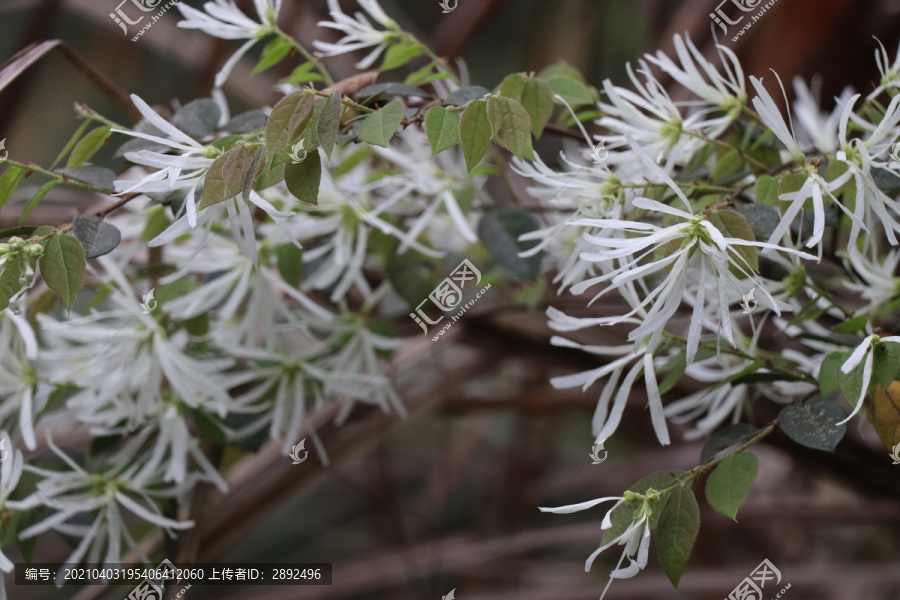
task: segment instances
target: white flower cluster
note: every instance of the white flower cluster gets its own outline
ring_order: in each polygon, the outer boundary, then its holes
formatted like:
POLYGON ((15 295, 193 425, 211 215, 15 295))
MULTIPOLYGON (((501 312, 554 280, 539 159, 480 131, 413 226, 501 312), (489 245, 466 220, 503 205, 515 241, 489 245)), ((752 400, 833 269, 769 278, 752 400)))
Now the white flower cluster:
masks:
MULTIPOLYGON (((89 285, 103 291, 95 302, 73 314, 42 312, 32 322, 25 318, 25 294, 0 313, 0 426, 10 431, 12 443, 38 450, 42 428, 63 420, 89 427, 92 435, 114 442, 86 459, 97 464, 80 465, 45 435, 59 462, 48 468, 24 464, 20 451, 3 465, 0 481, 0 510, 42 509, 50 516, 18 533, 23 540, 52 530, 81 540, 67 561, 119 562, 126 550, 147 561, 129 530, 134 516, 173 535, 193 523, 162 516, 157 503, 168 498, 183 500, 200 481, 227 491, 227 483, 198 433, 216 430, 226 441, 259 443, 261 432, 279 441, 286 456, 303 435, 311 436, 321 459, 327 464, 326 449, 308 423, 308 415, 331 401, 341 403, 335 421, 341 425, 361 402, 405 418, 406 410, 385 371, 386 360, 402 342, 381 330, 378 322, 407 312, 388 281, 373 286, 371 271, 381 269, 372 247, 387 247, 403 261, 414 255, 435 259, 463 251, 476 240, 471 207, 481 204, 483 177, 470 179, 459 147, 432 159, 426 135, 413 126, 396 135, 390 148, 338 145, 329 159, 321 152, 323 171, 318 205, 302 204, 281 183, 259 191, 253 190, 201 210, 200 201, 210 168, 222 151, 213 144, 226 134, 192 135, 162 117, 141 98, 131 96, 144 120, 133 130, 114 130, 133 139, 125 157, 133 166, 114 183, 117 194, 138 196, 108 220, 122 232, 122 241, 113 252, 87 264, 89 285), (24 470, 37 478, 37 491, 22 500, 9 500, 24 470), (156 247, 169 271, 136 284, 156 247), (158 308, 147 310, 140 298, 153 287, 158 308)), ((200 10, 178 5, 185 18, 179 25, 223 38, 248 40, 217 76, 218 88, 253 42, 276 31, 280 0, 255 1, 259 23, 243 15, 232 0, 215 0, 200 10)), ((332 2, 333 26, 365 39, 364 20, 352 21, 332 2)), ((346 38, 337 44, 315 43, 316 49, 329 56, 363 47, 346 38)), ((382 26, 393 27, 374 0, 363 5, 382 26)), ((215 94, 223 126, 230 111, 220 91, 215 94)), ((0 570, 9 571, 11 563, 0 553, 0 570)))
MULTIPOLYGON (((550 343, 604 357, 607 362, 596 369, 552 379, 554 388, 588 387, 603 380, 593 424, 596 443, 604 443, 618 428, 636 382, 643 375, 651 422, 661 445, 670 443, 667 421, 694 425, 685 436, 694 440, 742 417, 750 401, 761 396, 783 403, 813 394, 823 360, 830 352, 847 352, 839 367, 844 376, 860 367, 861 391, 846 422, 859 412, 873 376, 875 353, 900 340, 865 323, 865 339, 851 352, 817 319, 790 320, 782 315, 801 313, 807 303, 799 293, 813 299, 808 308, 842 321, 847 315, 808 275, 804 265, 821 261, 830 226, 839 264, 848 274, 843 293, 856 293, 864 304, 855 314, 871 315, 898 295, 900 280, 895 273, 899 251, 896 233, 900 228, 900 204, 883 190, 900 187, 899 165, 891 157, 891 147, 900 137, 900 96, 894 95, 884 107, 876 101, 879 93, 897 86, 899 58, 890 64, 882 46, 876 54, 883 85, 861 105, 860 95, 846 89, 830 113, 819 108, 818 83, 795 82, 796 98, 786 119, 761 79, 749 78, 756 96, 748 98, 741 66, 731 50, 717 45, 719 62, 708 61, 686 37, 675 36, 676 60, 662 54, 646 55, 629 74, 634 90, 604 82, 599 125, 605 133, 562 156, 558 171, 541 162, 517 164, 517 172, 531 180, 530 194, 560 208, 540 229, 520 238, 535 241, 552 257, 544 267, 555 272, 560 293, 595 293, 587 304, 617 292, 625 308, 604 306, 604 313, 574 316, 551 307, 547 313, 551 329, 563 333, 611 325, 629 326, 628 345, 589 344, 556 335, 550 343), (699 391, 664 406, 656 372, 674 369, 704 386, 699 391), (653 64, 693 95, 687 102, 674 102, 653 74, 653 64), (766 354, 759 346, 764 324, 768 335, 790 341, 785 349, 766 354), (739 380, 746 373, 780 373, 789 375, 751 384, 739 380), (760 311, 747 316, 738 303, 754 290, 760 311), (601 164, 590 160, 596 141, 605 141, 610 157, 601 164), (745 204, 767 215, 766 224, 741 209, 745 204), (742 165, 722 175, 716 172, 729 159, 742 165), (775 355, 779 363, 759 359, 775 355)), ((614 569, 611 578, 631 577, 646 565, 647 511, 637 511, 627 531, 589 557, 587 569, 598 553, 615 543, 624 543, 631 567, 614 569)), ((600 499, 547 511, 570 512, 622 497, 600 499)))

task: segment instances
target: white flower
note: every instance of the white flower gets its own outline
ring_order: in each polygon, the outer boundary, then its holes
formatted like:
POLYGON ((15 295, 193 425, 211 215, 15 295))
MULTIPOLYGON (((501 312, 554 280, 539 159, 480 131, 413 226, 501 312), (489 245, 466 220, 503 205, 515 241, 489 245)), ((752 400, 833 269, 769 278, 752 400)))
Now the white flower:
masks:
POLYGON ((158 169, 138 181, 115 180, 115 189, 118 194, 137 193, 168 193, 180 189, 189 189, 184 204, 184 209, 191 227, 196 226, 197 210, 196 193, 214 159, 207 156, 207 148, 161 117, 142 99, 132 93, 131 98, 143 117, 166 137, 161 137, 136 131, 112 129, 112 131, 158 143, 180 153, 176 155, 163 154, 147 150, 126 153, 126 159, 136 164, 158 169))
POLYGON ((855 399, 847 398, 848 402, 852 402, 854 406, 853 410, 849 416, 837 424, 842 424, 848 421, 860 411, 873 374, 874 358, 875 349, 878 344, 891 343, 900 343, 900 336, 888 336, 882 337, 870 333, 853 351, 841 367, 841 373, 848 374, 861 364, 864 363, 862 374, 861 391, 859 398, 855 399))
POLYGON ((381 374, 385 367, 378 355, 381 352, 391 352, 403 345, 401 340, 380 335, 367 328, 361 317, 346 315, 344 323, 334 327, 329 343, 340 346, 336 353, 325 358, 318 365, 324 372, 343 373, 352 375, 327 378, 325 389, 326 393, 339 395, 343 397, 342 405, 334 420, 339 426, 346 421, 356 404, 360 402, 377 406, 386 414, 396 413, 402 418, 407 418, 407 411, 389 378, 381 374))
POLYGON ((850 178, 853 174, 849 170, 832 181, 826 181, 818 172, 816 166, 810 165, 805 167, 806 179, 799 191, 780 195, 778 199, 792 202, 789 207, 785 210, 778 225, 773 231, 769 239, 769 244, 777 244, 789 232, 794 220, 800 212, 807 200, 811 200, 813 205, 813 232, 806 244, 807 248, 817 247, 821 257, 822 249, 822 240, 825 229, 825 197, 830 198, 834 205, 850 217, 854 224, 854 228, 864 228, 864 224, 835 197, 834 192, 841 188, 850 178))
MULTIPOLYGON (((805 164, 805 156, 800 147, 793 132, 793 124, 789 129, 777 105, 763 85, 761 80, 751 75, 750 80, 758 95, 751 101, 763 123, 767 126, 790 153, 792 159, 801 164, 805 164)), ((783 86, 776 72, 776 78, 784 93, 783 86)), ((788 117, 790 122, 790 113, 788 117)))
POLYGON ((857 309, 857 314, 863 314, 877 309, 884 306, 900 292, 900 278, 895 275, 900 264, 900 249, 892 249, 880 260, 869 256, 869 253, 861 253, 855 247, 850 247, 847 254, 847 260, 855 273, 857 281, 853 282, 844 282, 845 287, 855 291, 864 299, 868 301, 868 305, 861 309, 857 309))
POLYGON ((430 159, 430 149, 426 135, 415 128, 406 128, 388 148, 372 147, 373 152, 392 166, 396 173, 378 180, 369 187, 386 197, 378 202, 375 209, 367 214, 372 217, 391 212, 403 214, 421 207, 419 217, 412 217, 408 230, 401 238, 398 254, 403 254, 419 237, 434 218, 440 208, 444 209, 454 224, 459 238, 470 244, 478 241, 469 218, 462 211, 454 192, 474 186, 473 196, 477 197, 477 190, 486 182, 484 177, 469 178, 462 153, 459 149, 450 149, 430 159))
POLYGON ((50 389, 43 383, 36 368, 38 353, 37 341, 29 323, 24 317, 16 314, 9 310, 0 311, 0 392, 0 425, 5 424, 14 416, 27 448, 33 450, 36 446, 34 427, 34 421, 45 405, 50 389))
MULTIPOLYGON (((306 330, 305 321, 331 321, 335 316, 276 275, 270 265, 256 265, 242 253, 236 244, 216 235, 212 241, 199 247, 197 243, 168 247, 169 253, 181 268, 171 279, 181 278, 187 274, 200 275, 203 279, 199 286, 166 304, 165 311, 177 319, 186 320, 208 313, 217 320, 216 327, 211 329, 211 335, 223 348, 239 344, 262 344, 267 348, 275 347, 277 331, 286 329, 306 330), (282 296, 286 296, 299 303, 302 313, 294 314, 282 296)), ((171 282, 167 277, 162 283, 171 282)))
MULTIPOLYGON (((662 445, 668 445, 670 440, 656 378, 652 354, 643 349, 636 350, 630 346, 611 347, 580 344, 558 336, 553 336, 550 343, 555 346, 581 349, 589 353, 601 356, 616 356, 619 357, 596 369, 551 379, 551 385, 557 389, 580 387, 585 391, 598 380, 609 376, 599 398, 592 422, 595 443, 605 442, 616 430, 619 424, 636 378, 643 372, 648 398, 648 405, 653 426, 658 439, 662 445), (611 412, 608 404, 614 391, 615 396, 611 412), (628 372, 620 383, 623 372, 630 365, 628 372)), ((592 326, 595 320, 570 317, 552 307, 547 310, 551 328, 566 331, 592 326)))
MULTIPOLYGON (((640 69, 636 72, 643 76, 644 80, 639 79, 631 65, 627 65, 628 74, 637 92, 616 86, 609 80, 603 81, 603 90, 610 103, 600 102, 599 106, 605 115, 596 122, 614 133, 605 138, 610 149, 623 148, 629 144, 628 139, 633 138, 657 161, 667 160, 667 166, 686 163, 706 142, 698 137, 683 134, 685 130, 701 131, 705 128, 712 128, 711 135, 717 135, 719 130, 728 126, 720 120, 707 121, 702 110, 687 117, 683 116, 680 109, 671 99, 660 82, 655 79, 645 61, 639 60, 640 69)), ((619 157, 611 151, 607 164, 633 162, 626 152, 619 157)))
POLYGON ((328 43, 317 40, 312 43, 320 56, 336 56, 361 49, 375 47, 369 54, 355 65, 360 70, 369 68, 384 51, 392 40, 397 38, 399 31, 395 22, 385 13, 376 0, 358 0, 359 4, 373 20, 382 26, 385 30, 376 29, 368 19, 360 13, 355 13, 355 19, 342 12, 338 0, 328 0, 329 11, 333 21, 318 22, 319 26, 338 30, 346 35, 336 43, 328 43))
MULTIPOLYGON (((624 532, 606 544, 601 546, 590 555, 585 564, 585 572, 589 571, 595 559, 605 550, 617 544, 625 547, 616 569, 611 572, 609 584, 614 579, 621 579, 633 577, 648 564, 650 535, 649 520, 652 513, 650 506, 652 494, 642 500, 641 506, 631 523, 624 532), (625 567, 621 567, 621 563, 627 557, 631 563, 625 567)), ((616 501, 615 505, 605 514, 601 527, 605 531, 612 527, 611 515, 613 511, 624 503, 629 504, 638 498, 631 492, 626 492, 626 496, 620 497, 605 497, 577 504, 553 508, 538 507, 543 512, 550 512, 560 514, 566 514, 588 509, 604 502, 616 501)), ((600 599, 604 597, 609 587, 608 583, 600 599)))
POLYGON ((886 90, 900 88, 900 48, 893 62, 890 62, 887 52, 883 44, 876 37, 879 47, 875 52, 875 57, 878 68, 881 75, 881 80, 879 86, 869 94, 868 98, 873 99, 886 90))
POLYGON ((684 439, 689 440, 698 439, 713 432, 730 416, 733 423, 738 422, 749 396, 747 386, 728 383, 722 384, 727 378, 741 372, 754 361, 723 354, 703 361, 695 362, 686 367, 685 374, 693 380, 717 385, 704 389, 672 402, 665 407, 665 416, 675 423, 686 423, 694 420, 703 415, 694 425, 694 428, 685 432, 684 439))
MULTIPOLYGON (((15 490, 21 476, 23 467, 23 455, 18 449, 11 449, 7 448, 4 452, 8 452, 7 458, 0 464, 0 512, 4 511, 9 497, 15 490)), ((0 571, 8 573, 12 571, 14 567, 13 563, 6 557, 0 548, 0 571)), ((0 575, 0 600, 5 600, 5 592, 3 586, 3 577, 0 575)), ((10 438, 6 431, 0 431, 0 440, 4 440, 9 444, 10 438)))
POLYGON ((140 482, 133 480, 137 465, 132 463, 134 456, 121 456, 120 461, 99 472, 89 473, 58 449, 48 433, 47 441, 50 448, 71 470, 55 471, 29 466, 24 469, 43 477, 34 493, 20 501, 6 503, 16 509, 30 509, 42 506, 53 512, 50 516, 20 532, 18 538, 25 540, 52 530, 82 539, 66 561, 67 565, 78 564, 87 554, 87 563, 121 563, 123 540, 128 549, 145 562, 149 560, 129 531, 124 519, 123 510, 150 524, 164 529, 170 536, 175 537, 174 531, 193 527, 193 521, 179 521, 163 516, 154 499, 172 496, 176 490, 159 488, 159 480, 155 478, 140 482), (86 529, 72 520, 84 513, 93 513, 93 522, 86 529))
POLYGON ((822 113, 819 108, 821 91, 821 79, 817 77, 813 79, 811 87, 799 77, 795 77, 793 82, 795 93, 795 99, 792 107, 798 128, 797 136, 806 144, 810 144, 823 153, 831 153, 840 147, 837 133, 843 107, 853 94, 851 88, 845 88, 831 113, 822 113))
POLYGON ((178 27, 186 29, 199 29, 211 36, 224 39, 245 39, 249 40, 233 55, 228 60, 215 78, 215 87, 220 88, 228 78, 233 68, 244 54, 259 40, 277 30, 277 20, 283 0, 253 0, 260 22, 250 19, 239 9, 233 0, 216 0, 204 4, 205 13, 180 3, 177 6, 186 20, 178 22, 178 27))
POLYGON ((643 323, 629 334, 629 339, 637 343, 649 336, 649 348, 657 347, 666 324, 680 306, 688 280, 689 266, 694 266, 698 292, 687 336, 687 355, 689 363, 697 352, 703 325, 706 293, 718 296, 718 330, 733 344, 728 294, 734 290, 740 290, 743 285, 731 271, 732 266, 759 287, 773 309, 780 314, 777 303, 737 250, 742 247, 765 248, 797 254, 805 258, 813 256, 768 243, 727 237, 701 215, 695 215, 650 199, 640 198, 632 202, 636 207, 678 217, 680 222, 663 228, 646 222, 600 219, 579 219, 575 224, 618 229, 633 235, 626 238, 603 238, 592 236, 585 237, 601 250, 583 254, 583 258, 590 260, 620 260, 620 266, 604 275, 592 278, 572 287, 573 293, 580 294, 593 285, 609 281, 610 285, 595 296, 595 300, 610 291, 622 288, 631 282, 643 281, 645 286, 650 276, 671 269, 656 287, 646 287, 649 291, 630 311, 621 316, 605 318, 602 323, 612 325, 634 315, 643 313, 643 323), (662 259, 642 264, 643 260, 660 249, 677 248, 662 259))
POLYGON ((677 34, 672 38, 681 66, 675 64, 673 60, 659 50, 656 56, 645 54, 646 59, 659 67, 684 87, 711 105, 726 113, 727 117, 724 122, 729 123, 735 120, 740 114, 742 106, 746 103, 747 97, 744 80, 744 74, 738 59, 734 52, 725 46, 717 44, 716 48, 720 58, 724 75, 711 63, 702 54, 695 46, 687 34, 683 38, 677 34))

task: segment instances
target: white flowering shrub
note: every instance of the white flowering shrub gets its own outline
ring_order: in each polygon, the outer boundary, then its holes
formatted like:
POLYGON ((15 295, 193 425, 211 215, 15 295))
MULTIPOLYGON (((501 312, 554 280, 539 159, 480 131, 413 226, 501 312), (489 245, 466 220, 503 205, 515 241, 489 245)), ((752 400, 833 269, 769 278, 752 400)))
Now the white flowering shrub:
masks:
MULTIPOLYGON (((81 106, 82 126, 49 169, 8 159, 0 180, 0 207, 5 206, 24 175, 47 180, 22 211, 20 223, 54 186, 74 186, 114 198, 105 209, 67 222, 0 231, 0 424, 12 447, 0 470, 3 547, 58 533, 79 540, 67 562, 146 561, 137 531, 175 535, 194 526, 186 501, 202 483, 228 490, 221 449, 265 433, 287 454, 307 434, 325 462, 328 452, 307 417, 329 403, 339 403, 338 424, 362 402, 402 418, 405 406, 383 369, 404 338, 430 329, 418 310, 452 267, 469 257, 489 281, 549 278, 560 297, 574 295, 583 308, 572 315, 550 306, 551 345, 597 355, 599 367, 552 380, 556 389, 579 387, 598 396, 592 427, 599 447, 615 434, 636 388, 643 388, 658 443, 671 444, 670 424, 679 424, 686 440, 709 437, 698 468, 649 474, 620 495, 542 511, 569 513, 607 502, 601 546, 587 559, 586 570, 607 547, 625 546, 611 579, 631 577, 647 566, 651 537, 664 570, 677 586, 700 526, 695 482, 706 476, 704 499, 719 512, 733 518, 757 474, 757 459, 745 450, 778 428, 801 445, 833 452, 851 419, 863 411, 888 449, 900 443, 900 336, 890 335, 899 298, 900 158, 891 148, 900 134, 900 61, 876 52, 881 84, 865 98, 848 89, 829 113, 820 107, 815 88, 794 81, 796 100, 785 113, 778 106, 780 79, 746 79, 736 56, 724 45, 710 63, 687 38, 675 37, 676 56, 646 55, 627 70, 633 85, 592 87, 567 65, 510 75, 491 90, 474 84, 390 19, 375 0, 357 0, 364 12, 350 16, 329 0, 331 17, 309 49, 277 27, 281 0, 255 0, 256 16, 244 15, 231 0, 215 0, 200 10, 180 5, 181 27, 244 43, 218 74, 211 97, 188 102, 167 119, 136 95, 131 99, 144 119, 129 129, 81 106), (275 107, 232 116, 221 88, 244 53, 265 39, 256 73, 289 59, 299 62, 275 107), (78 458, 59 449, 48 432, 53 423, 88 426, 95 443, 78 458), (498 203, 488 180, 527 179, 531 199, 514 208, 498 203), (361 75, 335 83, 326 59, 362 50, 361 75), (531 144, 549 130, 576 138, 559 157, 538 156, 531 144), (90 160, 105 143, 115 143, 130 166, 119 175, 90 160), (756 403, 781 405, 777 420, 756 427, 747 411, 756 403), (591 343, 593 332, 617 324, 625 334, 618 345, 591 343), (45 442, 59 461, 34 465, 22 457, 45 442), (669 75, 692 98, 675 102, 656 76, 669 75), (683 398, 670 392, 685 377, 701 390, 683 398), (591 309, 594 300, 614 296, 615 314, 591 309)), ((9 573, 13 564, 0 552, 0 569, 9 573)))

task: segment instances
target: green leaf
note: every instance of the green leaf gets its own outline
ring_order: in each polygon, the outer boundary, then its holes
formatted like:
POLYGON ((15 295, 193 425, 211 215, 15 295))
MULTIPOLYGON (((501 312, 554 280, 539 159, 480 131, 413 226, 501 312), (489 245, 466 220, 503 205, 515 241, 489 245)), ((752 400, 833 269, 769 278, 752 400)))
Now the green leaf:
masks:
POLYGON ((218 126, 221 115, 221 109, 215 101, 209 98, 200 98, 191 101, 183 106, 174 115, 173 122, 176 126, 192 136, 199 138, 206 137, 215 131, 218 126))
POLYGON ((693 173, 706 165, 707 162, 717 148, 716 144, 709 142, 694 152, 684 169, 684 174, 689 174, 693 173))
POLYGON ((385 266, 388 279, 396 292, 411 307, 415 307, 428 298, 429 295, 440 282, 443 271, 442 262, 438 259, 431 258, 411 250, 399 256, 395 250, 389 253, 385 266))
MULTIPOLYGON (((841 393, 847 402, 854 408, 863 392, 863 384, 865 361, 861 361, 853 370, 846 374, 839 369, 837 375, 839 388, 841 393)), ((845 362, 853 351, 849 351, 843 356, 845 362)), ((870 379, 869 386, 872 386, 875 382, 870 379)))
POLYGON ((286 185, 291 194, 303 202, 314 205, 318 204, 318 195, 322 174, 321 161, 318 149, 312 149, 304 160, 296 164, 292 162, 286 163, 284 168, 286 185))
POLYGON ((23 209, 22 213, 19 218, 19 224, 23 223, 33 210, 52 188, 61 183, 59 180, 51 180, 43 185, 31 198, 23 209))
POLYGON ((78 215, 73 222, 73 235, 82 245, 85 251, 86 258, 91 259, 107 254, 117 247, 121 240, 121 233, 116 227, 93 215, 78 215))
POLYGON ((308 62, 295 68, 289 77, 282 81, 282 83, 289 84, 299 84, 320 81, 324 81, 324 77, 320 74, 313 71, 315 66, 313 62, 308 62))
POLYGON ((114 188, 114 182, 118 175, 113 171, 109 169, 92 165, 86 165, 78 167, 70 167, 58 169, 56 172, 67 178, 79 181, 87 184, 97 189, 111 192, 114 188))
POLYGON ((316 128, 321 148, 325 151, 326 155, 330 157, 334 147, 341 120, 343 109, 340 94, 335 92, 327 99, 317 122, 316 128))
MULTIPOLYGON (((666 488, 676 483, 677 479, 684 476, 687 472, 677 471, 659 471, 644 477, 628 488, 629 491, 645 495, 648 489, 652 488, 658 491, 666 488)), ((631 522, 636 505, 621 504, 610 515, 612 526, 603 533, 601 544, 606 544, 622 534, 631 522)), ((659 501, 652 505, 652 512, 650 518, 650 526, 651 532, 657 528, 661 512, 670 497, 668 494, 660 497, 659 501)))
POLYGON ((776 228, 780 221, 780 215, 777 210, 773 207, 761 204, 751 203, 733 207, 733 210, 745 218, 750 225, 754 234, 755 239, 761 241, 767 241, 776 228))
POLYGON ((475 100, 470 103, 464 112, 460 122, 459 136, 470 177, 473 170, 482 160, 490 146, 490 141, 493 134, 492 126, 488 117, 487 104, 484 100, 475 100))
POLYGON ((421 54, 421 46, 407 38, 402 43, 391 46, 387 49, 383 63, 379 70, 385 71, 401 67, 421 54))
POLYGON ((846 333, 861 332, 865 331, 866 326, 868 323, 868 316, 863 314, 862 315, 858 315, 844 322, 832 327, 833 330, 840 333, 846 333))
POLYGON ((797 443, 810 448, 829 452, 833 452, 836 447, 846 433, 846 424, 836 425, 847 416, 843 408, 835 402, 824 400, 820 397, 815 396, 805 402, 799 402, 791 404, 782 409, 778 416, 778 425, 785 434, 797 443))
POLYGON ((735 520, 738 509, 744 500, 752 485, 758 472, 758 458, 747 451, 725 458, 713 471, 707 479, 705 491, 707 500, 712 508, 718 512, 735 520))
POLYGON ((560 96, 573 106, 586 105, 595 103, 594 96, 586 86, 578 80, 568 77, 556 77, 546 81, 553 94, 560 96))
POLYGON ((366 103, 383 96, 398 96, 405 97, 416 96, 424 98, 431 98, 433 95, 418 87, 396 82, 383 82, 367 86, 355 94, 354 98, 366 103))
POLYGON ((281 37, 277 37, 266 44, 262 51, 262 55, 260 60, 251 73, 251 77, 274 66, 286 57, 293 47, 287 39, 281 37))
POLYGON ((6 204, 17 186, 20 179, 25 170, 23 167, 15 165, 9 167, 0 177, 0 209, 2 209, 6 204))
POLYGON ((699 530, 700 522, 699 508, 693 491, 686 486, 679 486, 670 493, 668 499, 662 508, 656 533, 656 545, 659 562, 673 586, 677 587, 692 551, 699 530))
POLYGON ((466 105, 475 100, 481 99, 491 91, 481 86, 467 86, 458 89, 451 93, 444 99, 443 104, 450 106, 461 106, 466 105))
POLYGON ((302 279, 303 269, 302 250, 290 242, 279 246, 275 250, 278 269, 283 280, 294 288, 299 288, 302 279))
POLYGON ((154 206, 146 211, 147 218, 145 227, 140 237, 140 241, 144 242, 148 242, 160 234, 171 225, 170 221, 166 215, 164 206, 154 206))
POLYGON ((705 464, 710 462, 715 459, 716 454, 736 444, 744 442, 748 440, 761 431, 760 429, 749 423, 736 423, 721 428, 715 431, 709 438, 701 451, 700 463, 705 464))
MULTIPOLYGON (((51 165, 50 170, 54 169, 62 159, 76 144, 93 121, 92 119, 86 119, 78 128, 51 165)), ((139 138, 133 138, 132 141, 137 141, 139 138)), ((118 156, 118 151, 115 155, 118 156)))
POLYGON ((483 215, 478 227, 479 238, 497 263, 524 279, 535 279, 539 273, 543 252, 526 258, 520 257, 518 253, 533 248, 539 241, 520 242, 518 238, 522 235, 538 229, 539 225, 532 214, 517 208, 502 208, 489 211, 483 215))
POLYGON ((778 205, 779 183, 776 179, 768 175, 760 175, 757 180, 754 187, 756 201, 761 204, 774 207, 778 205))
POLYGON ((450 74, 441 72, 434 73, 435 63, 428 63, 421 69, 408 75, 404 82, 406 85, 415 86, 421 86, 438 80, 450 78, 450 74))
POLYGON ((529 78, 525 83, 521 96, 520 102, 530 116, 532 123, 532 132, 535 137, 539 139, 552 115, 553 109, 553 92, 547 83, 542 80, 534 78, 529 78))
POLYGON ((440 106, 434 106, 427 111, 426 115, 425 124, 426 132, 432 151, 432 157, 456 144, 459 140, 459 130, 460 118, 454 113, 440 106))
POLYGON ((239 145, 218 157, 210 167, 205 178, 202 196, 198 210, 226 201, 242 193, 244 180, 249 167, 250 159, 250 153, 247 147, 239 145))
POLYGON ((86 259, 84 250, 79 242, 75 238, 62 234, 51 236, 47 241, 44 250, 39 262, 41 274, 47 284, 66 305, 67 311, 71 309, 84 278, 86 259))
POLYGON ((12 260, 0 266, 0 297, 0 311, 5 310, 8 306, 11 299, 22 289, 22 285, 19 280, 22 274, 21 265, 20 260, 12 260))
POLYGON ((790 172, 783 175, 780 181, 778 195, 782 195, 799 191, 807 178, 807 174, 804 172, 790 172))
POLYGON ((525 85, 526 77, 523 73, 513 73, 505 78, 498 88, 498 93, 503 96, 520 102, 525 85))
POLYGON ((399 100, 394 100, 375 112, 368 115, 361 124, 359 131, 360 139, 371 144, 383 147, 388 147, 390 140, 401 124, 405 113, 405 104, 399 100))
POLYGON ((253 189, 266 166, 266 151, 265 147, 260 145, 248 148, 249 155, 248 168, 244 176, 241 191, 242 198, 248 203, 250 202, 250 191, 253 189))
POLYGON ((80 140, 73 150, 67 162, 67 167, 79 167, 89 160, 105 145, 111 134, 109 126, 103 126, 94 129, 80 140))
POLYGON ((880 385, 886 391, 895 380, 900 380, 900 345, 893 343, 877 344, 874 350, 873 369, 874 381, 880 385))
POLYGON ((739 173, 743 170, 745 162, 742 156, 735 150, 729 150, 722 155, 715 164, 710 178, 715 182, 725 180, 739 173))
POLYGON ((0 240, 14 236, 22 237, 31 236, 37 228, 36 226, 21 226, 0 230, 0 240))
POLYGON ((269 165, 267 164, 258 178, 254 186, 254 190, 259 191, 269 188, 283 181, 285 176, 284 174, 285 166, 284 164, 274 165, 269 165))
MULTIPOLYGON (((756 241, 753 229, 744 217, 732 210, 719 210, 711 213, 708 219, 724 236, 750 241, 756 241)), ((733 246, 729 248, 729 255, 746 273, 749 269, 751 275, 759 272, 758 257, 757 249, 752 246, 733 246)), ((731 272, 737 277, 743 279, 747 276, 734 266, 730 265, 731 272)))
POLYGON ((493 139, 520 159, 525 158, 531 149, 532 121, 526 110, 519 103, 514 100, 500 96, 493 96, 488 100, 487 112, 493 131, 493 139))
POLYGON ((251 109, 235 116, 229 121, 220 127, 220 131, 227 132, 234 134, 241 134, 261 130, 266 127, 267 117, 264 112, 258 109, 251 109))
POLYGON ((664 371, 668 371, 663 379, 658 386, 659 393, 663 394, 671 390, 684 374, 686 367, 686 354, 683 352, 672 357, 663 368, 664 371))
POLYGON ((285 148, 301 134, 308 124, 313 115, 315 97, 312 95, 302 91, 288 95, 276 104, 269 116, 266 126, 267 155, 272 157, 285 148))

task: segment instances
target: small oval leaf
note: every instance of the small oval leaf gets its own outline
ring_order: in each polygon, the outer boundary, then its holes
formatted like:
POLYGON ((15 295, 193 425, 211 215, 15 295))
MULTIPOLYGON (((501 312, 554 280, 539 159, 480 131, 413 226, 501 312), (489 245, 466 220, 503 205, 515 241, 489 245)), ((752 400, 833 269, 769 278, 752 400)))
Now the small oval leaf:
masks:
POLYGON ((85 252, 81 245, 75 238, 62 234, 51 236, 46 242, 43 254, 39 261, 41 274, 47 284, 66 305, 68 311, 72 306, 83 281, 86 262, 85 252))
POLYGON ((399 100, 394 100, 375 112, 367 115, 359 129, 359 135, 360 139, 371 144, 383 147, 388 147, 390 140, 401 124, 405 113, 405 104, 399 100))
POLYGON ((459 140, 459 128, 460 118, 454 113, 440 106, 435 106, 428 110, 426 114, 425 124, 426 132, 432 151, 432 157, 456 144, 459 140))
POLYGON ((847 416, 843 408, 836 403, 815 396, 805 402, 788 405, 779 413, 778 420, 779 427, 794 441, 807 447, 832 453, 846 432, 846 424, 836 425, 847 416))
POLYGON ((713 471, 707 480, 705 491, 707 500, 712 508, 718 512, 735 520, 737 512, 755 480, 758 470, 758 460, 755 455, 746 452, 726 457, 713 471))
POLYGON ((490 141, 493 134, 492 126, 487 114, 487 103, 483 100, 475 100, 466 108, 460 121, 459 135, 468 171, 470 175, 486 154, 490 146, 490 141))
POLYGON ((693 548, 700 527, 700 517, 698 504, 692 490, 686 486, 679 486, 672 491, 661 510, 656 532, 657 555, 660 563, 673 586, 677 587, 693 548))
POLYGON ((121 241, 121 233, 116 227, 93 215, 78 215, 73 222, 73 234, 82 245, 85 251, 86 258, 91 259, 107 254, 117 247, 121 241))

